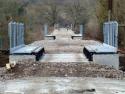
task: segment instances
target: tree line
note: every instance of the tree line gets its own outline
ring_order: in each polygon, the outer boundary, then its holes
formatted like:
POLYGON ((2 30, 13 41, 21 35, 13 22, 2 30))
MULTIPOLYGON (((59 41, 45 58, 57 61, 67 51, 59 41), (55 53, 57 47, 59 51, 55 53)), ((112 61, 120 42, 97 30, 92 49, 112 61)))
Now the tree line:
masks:
MULTIPOLYGON (((45 23, 47 24, 51 27, 58 23, 62 26, 73 24, 74 28, 81 24, 82 24, 85 26, 87 34, 86 35, 92 38, 100 39, 101 40, 102 38, 101 33, 102 29, 101 25, 102 27, 103 22, 108 20, 108 0, 0 0, 0 33, 1 37, 5 35, 7 34, 7 24, 8 22, 13 20, 16 21, 24 22, 26 25, 26 41, 32 42, 32 41, 36 40, 41 39, 41 36, 39 30, 40 32, 42 27, 45 23), (39 39, 36 39, 36 35, 37 37, 39 39)), ((124 18, 125 20, 124 13, 125 13, 124 6, 125 3, 124 0, 114 0, 113 5, 113 7, 112 20, 116 20, 120 23, 123 23, 124 25, 124 18)), ((121 38, 122 35, 124 34, 120 34, 120 38, 122 41, 120 41, 120 44, 125 45, 124 38, 121 38)), ((124 30, 124 26, 121 30, 122 31, 124 30)))

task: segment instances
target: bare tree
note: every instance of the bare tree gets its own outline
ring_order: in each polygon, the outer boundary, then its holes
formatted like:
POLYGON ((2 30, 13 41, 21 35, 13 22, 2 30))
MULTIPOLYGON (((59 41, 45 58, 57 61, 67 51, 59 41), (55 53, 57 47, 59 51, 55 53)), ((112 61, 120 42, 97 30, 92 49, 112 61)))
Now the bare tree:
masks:
POLYGON ((78 1, 74 1, 73 3, 66 5, 66 8, 65 8, 67 15, 74 25, 74 27, 79 24, 85 24, 85 23, 87 19, 87 13, 85 7, 78 1))
POLYGON ((59 12, 59 8, 57 2, 55 0, 53 1, 49 1, 47 2, 45 7, 44 8, 44 17, 46 20, 46 22, 53 26, 54 26, 54 23, 55 25, 58 21, 59 12))

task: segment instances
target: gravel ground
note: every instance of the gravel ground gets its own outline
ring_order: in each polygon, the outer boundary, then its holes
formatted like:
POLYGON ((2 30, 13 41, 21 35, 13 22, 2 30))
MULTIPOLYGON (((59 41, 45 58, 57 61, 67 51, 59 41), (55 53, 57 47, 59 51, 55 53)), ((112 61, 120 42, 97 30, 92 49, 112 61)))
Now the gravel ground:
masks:
POLYGON ((0 70, 0 80, 6 80, 15 79, 19 78, 32 76, 37 77, 102 77, 107 78, 122 79, 123 77, 123 72, 119 70, 114 69, 105 65, 91 64, 86 64, 78 62, 76 63, 58 63, 60 62, 54 63, 45 63, 37 62, 33 62, 29 60, 28 61, 24 60, 26 61, 18 62, 19 63, 15 66, 16 67, 8 71, 4 68, 0 68, 1 72, 0 70))

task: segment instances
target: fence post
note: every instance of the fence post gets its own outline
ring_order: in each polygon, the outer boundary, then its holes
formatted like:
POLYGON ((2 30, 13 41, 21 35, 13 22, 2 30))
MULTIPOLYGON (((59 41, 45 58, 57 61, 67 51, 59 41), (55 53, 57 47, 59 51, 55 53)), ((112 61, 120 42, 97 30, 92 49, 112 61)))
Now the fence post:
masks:
POLYGON ((44 35, 45 37, 48 33, 48 25, 46 23, 44 26, 44 35))
POLYGON ((83 25, 80 25, 80 33, 82 36, 83 37, 84 36, 83 31, 84 33, 83 29, 83 25))
POLYGON ((12 33, 13 29, 12 26, 13 28, 13 22, 10 22, 8 25, 8 30, 9 38, 10 50, 13 46, 13 37, 12 39, 13 35, 13 31, 12 33))
POLYGON ((16 32, 17 34, 17 25, 15 21, 13 24, 13 32, 12 30, 13 34, 12 37, 13 39, 12 44, 13 42, 13 47, 16 47, 17 43, 16 41, 17 39, 16 32))
POLYGON ((21 27, 21 44, 24 44, 24 30, 25 32, 24 24, 22 23, 20 23, 21 27))

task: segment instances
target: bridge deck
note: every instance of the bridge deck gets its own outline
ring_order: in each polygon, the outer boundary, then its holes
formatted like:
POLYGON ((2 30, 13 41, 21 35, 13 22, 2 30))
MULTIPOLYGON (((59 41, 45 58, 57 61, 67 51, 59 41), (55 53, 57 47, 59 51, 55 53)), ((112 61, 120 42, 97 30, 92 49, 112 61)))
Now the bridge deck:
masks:
POLYGON ((80 54, 70 53, 68 54, 46 54, 45 57, 44 55, 40 61, 41 62, 78 62, 89 63, 89 62, 84 55, 79 53, 80 54))

